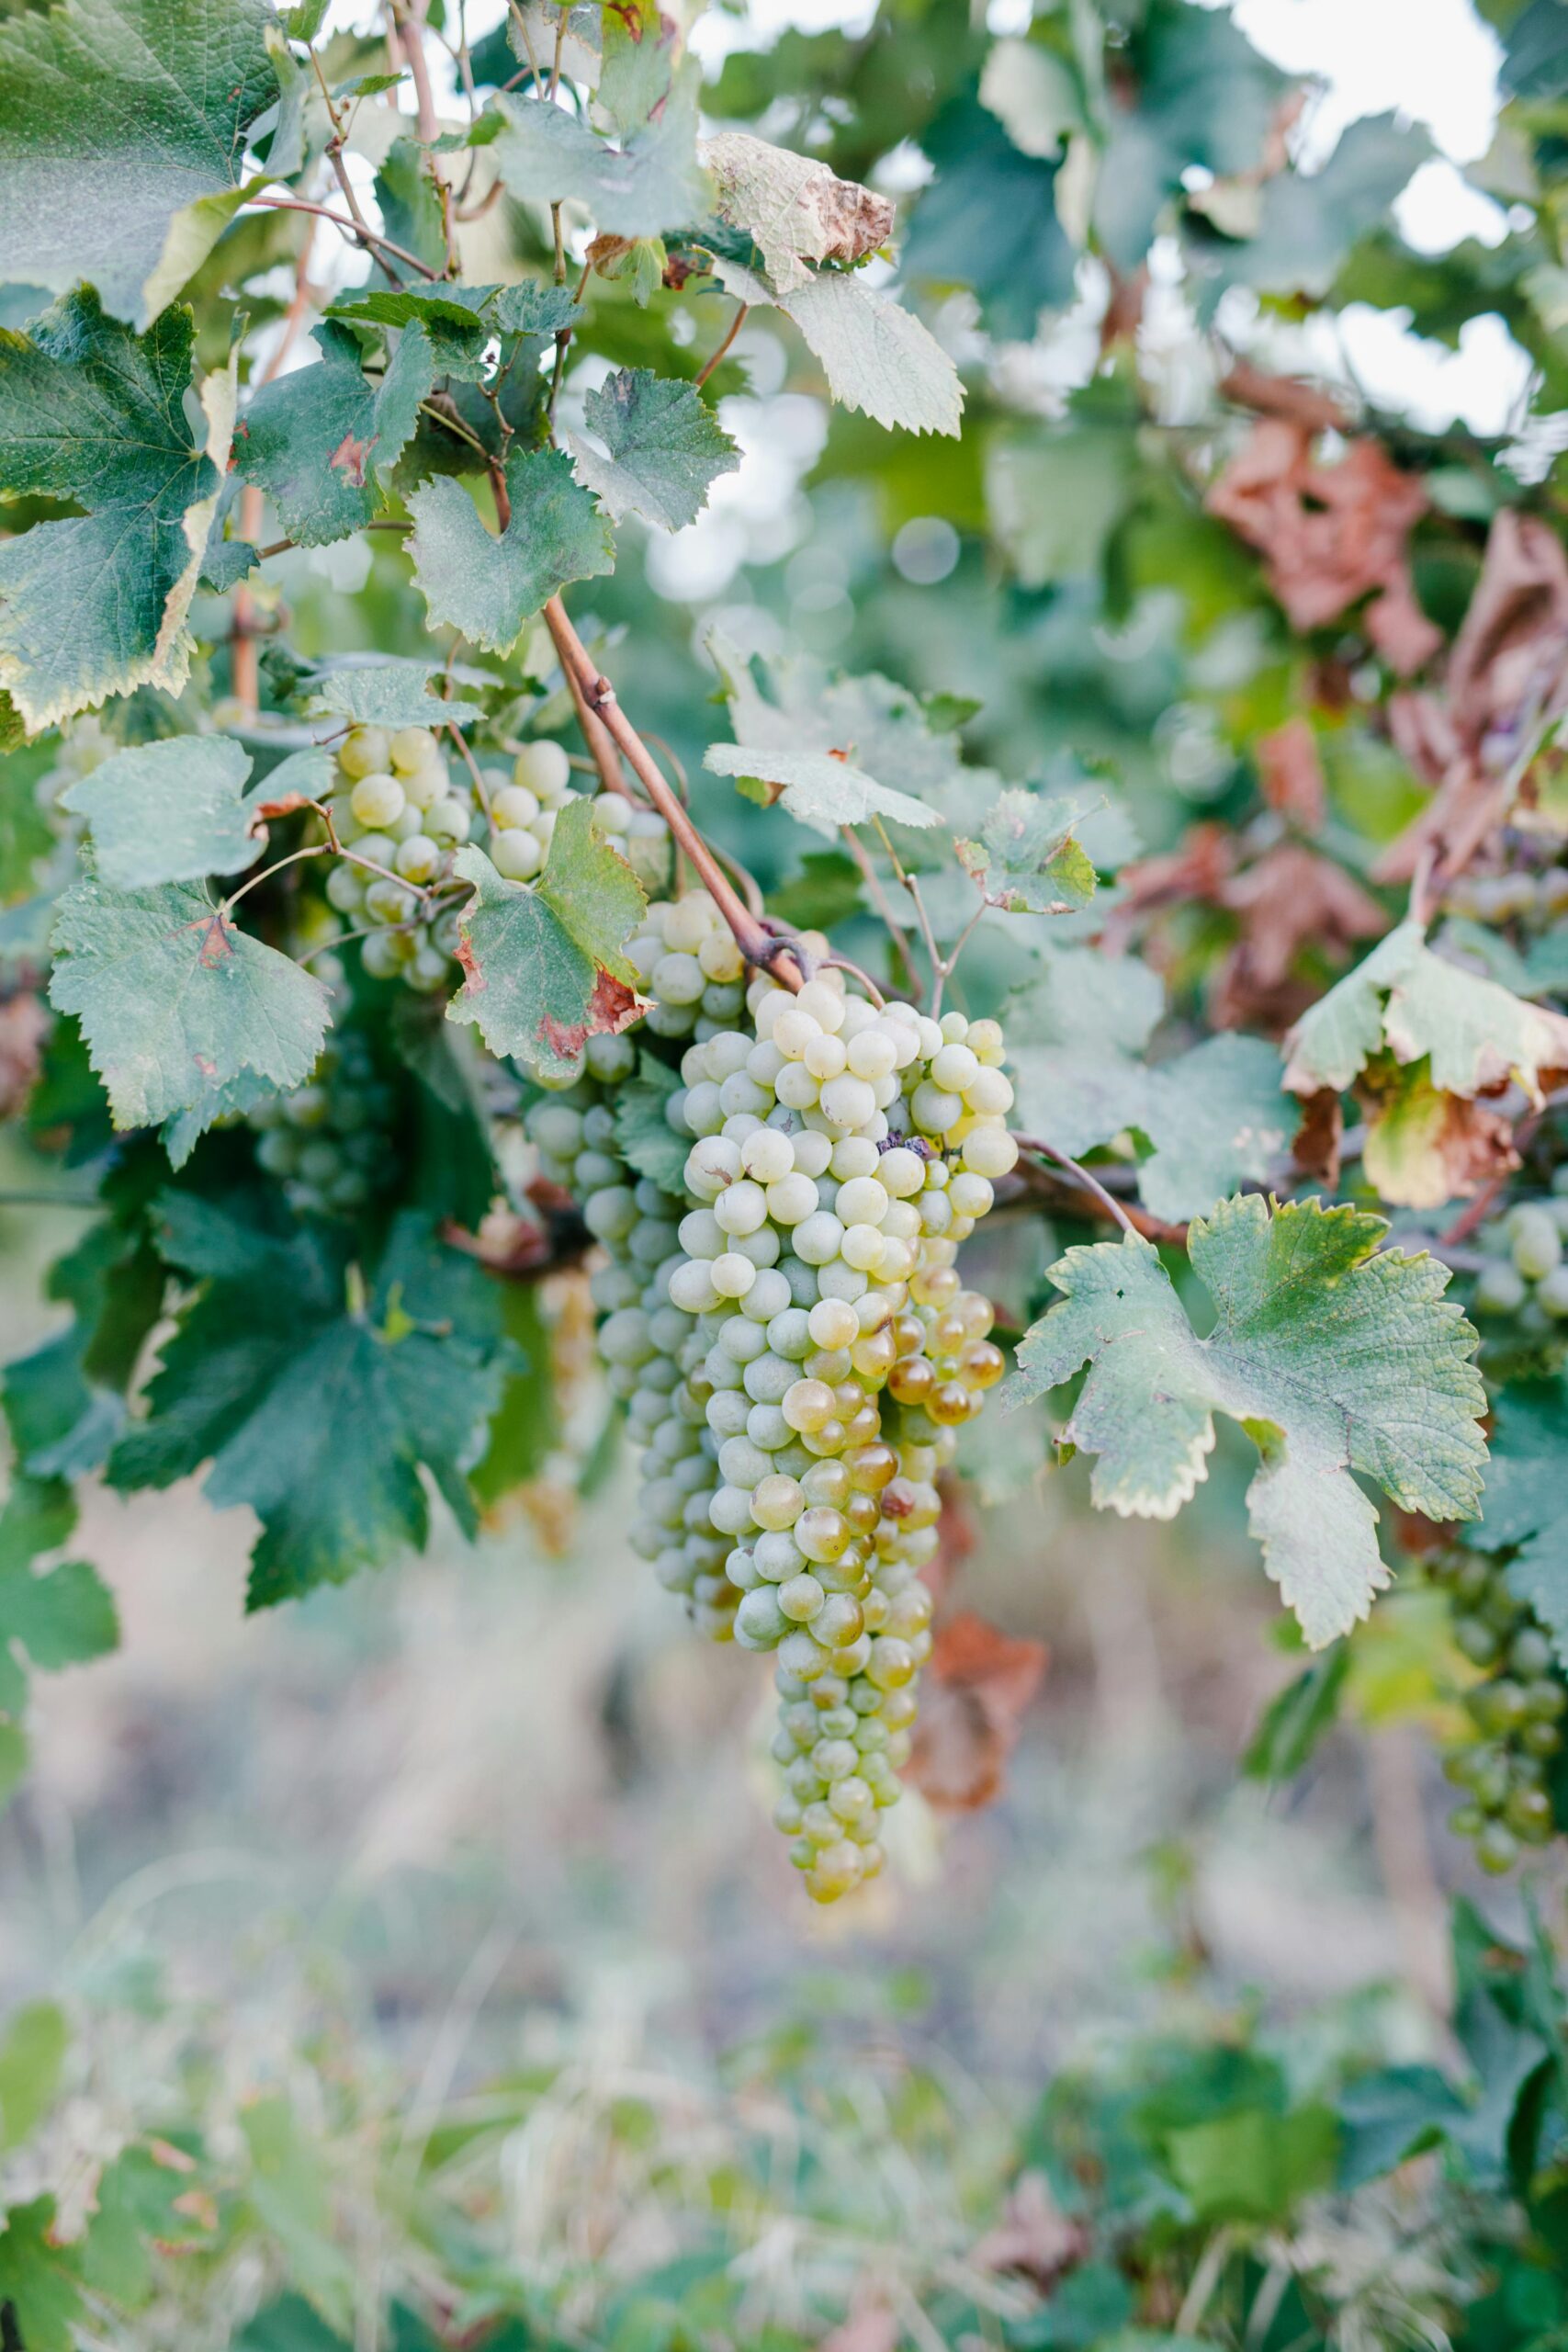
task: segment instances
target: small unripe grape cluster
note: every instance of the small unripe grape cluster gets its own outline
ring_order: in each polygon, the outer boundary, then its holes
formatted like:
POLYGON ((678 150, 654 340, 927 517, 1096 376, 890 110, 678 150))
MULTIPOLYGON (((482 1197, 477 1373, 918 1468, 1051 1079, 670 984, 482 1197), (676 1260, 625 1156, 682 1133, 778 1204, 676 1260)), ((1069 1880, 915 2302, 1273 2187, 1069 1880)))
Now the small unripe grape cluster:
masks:
POLYGON ((1568 1265, 1564 1255, 1568 1236, 1568 1170, 1567 1166, 1554 1175, 1552 1197, 1517 1203, 1481 1229, 1477 1241, 1488 1259, 1476 1276, 1472 1303, 1476 1314, 1491 1318, 1511 1318, 1521 1334, 1540 1336, 1568 1321, 1568 1265))
POLYGON ((1481 1868, 1500 1875, 1517 1861, 1521 1848, 1547 1843, 1559 1827, 1551 1783, 1562 1748, 1568 1687, 1550 1639, 1530 1609, 1511 1594, 1501 1562, 1458 1546, 1437 1556, 1428 1572, 1450 1596, 1455 1645, 1486 1677, 1463 1694, 1473 1732, 1445 1757, 1444 1773, 1466 1796, 1449 1825, 1455 1834, 1473 1842, 1481 1868))
POLYGON ((749 990, 752 1030, 719 1029, 683 1056, 679 1112, 694 1137, 684 1183, 699 1205, 681 1220, 682 1261, 667 1277, 670 1302, 694 1319, 705 1352, 685 1384, 705 1412, 721 1477, 708 1505, 712 1526, 733 1542, 725 1572, 739 1595, 733 1632, 741 1646, 778 1653, 786 1791, 778 1817, 814 1897, 832 1901, 880 1868, 877 1813, 895 1799, 915 1702, 909 1687, 930 1649, 930 1600, 919 1575, 937 1545, 936 1468, 1001 1368, 983 1300, 957 1305, 956 1248, 992 1204, 992 1182, 1015 1163, 1000 1028, 954 1013, 939 1024, 900 1002, 877 1009, 830 970, 793 995, 760 979, 749 990), (880 1395, 887 1388, 897 1409, 902 1453, 884 1438, 880 1395), (807 1723, 818 1724, 808 1753, 798 1745, 807 1723))
POLYGON ((356 926, 375 926, 361 945, 364 968, 373 978, 400 980, 420 994, 440 993, 455 985, 456 917, 450 909, 427 921, 428 904, 422 894, 449 873, 451 850, 468 838, 475 812, 468 782, 452 777, 434 733, 419 727, 397 731, 367 725, 351 731, 338 751, 339 786, 328 803, 339 842, 383 872, 345 861, 333 866, 325 889, 332 907, 356 926))
POLYGON ((282 1182, 288 1203, 300 1215, 349 1216, 362 1209, 393 1172, 390 1120, 394 1106, 391 1090, 377 1077, 369 1046, 363 1034, 349 1026, 330 1032, 314 1072, 308 1083, 254 1106, 245 1122, 256 1135, 255 1156, 259 1165, 282 1182))

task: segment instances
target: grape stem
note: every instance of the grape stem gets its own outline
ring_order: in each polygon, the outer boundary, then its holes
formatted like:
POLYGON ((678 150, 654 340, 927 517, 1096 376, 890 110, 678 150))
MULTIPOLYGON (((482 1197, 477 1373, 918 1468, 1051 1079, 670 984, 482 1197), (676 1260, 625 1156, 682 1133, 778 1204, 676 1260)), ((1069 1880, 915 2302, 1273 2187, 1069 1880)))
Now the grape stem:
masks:
POLYGON ((715 372, 732 346, 748 315, 749 305, 740 301, 725 335, 698 373, 694 379, 695 388, 701 389, 715 372))
POLYGON ((862 876, 869 897, 882 920, 904 967, 908 995, 918 1004, 924 993, 916 967, 908 938, 897 919, 866 848, 850 825, 840 829, 846 845, 862 876))
MULTIPOLYGON (((1060 1169, 1095 1199, 1102 1209, 1128 1235, 1141 1232, 1143 1225, 1124 1204, 1118 1201, 1089 1170, 1048 1142, 1033 1136, 1016 1135, 1014 1138, 1021 1150, 1038 1155, 1060 1169)), ((1145 1238, 1185 1238, 1185 1228, 1162 1226, 1157 1220, 1148 1219, 1146 1224, 1158 1229, 1145 1238)))
POLYGON ((747 962, 768 970, 780 985, 797 993, 805 980, 789 941, 774 933, 745 904, 623 711, 612 683, 597 670, 557 594, 544 606, 544 616, 566 676, 575 684, 574 696, 597 718, 661 816, 733 933, 747 962))
POLYGON ((368 250, 372 247, 393 255, 428 281, 438 281, 441 274, 390 240, 330 208, 300 198, 264 196, 249 198, 250 202, 264 208, 293 210, 313 214, 336 225, 352 240, 368 250))

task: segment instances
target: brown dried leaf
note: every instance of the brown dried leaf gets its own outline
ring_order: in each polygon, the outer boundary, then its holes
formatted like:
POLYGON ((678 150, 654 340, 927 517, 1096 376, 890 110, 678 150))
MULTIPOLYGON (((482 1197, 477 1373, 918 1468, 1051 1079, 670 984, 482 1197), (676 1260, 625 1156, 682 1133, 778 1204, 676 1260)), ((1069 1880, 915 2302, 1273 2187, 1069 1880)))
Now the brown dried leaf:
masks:
POLYGON ((1312 430, 1303 423, 1266 415, 1256 424, 1243 447, 1209 489, 1207 506, 1264 556, 1271 589, 1296 629, 1312 629, 1332 621, 1362 597, 1381 590, 1387 609, 1369 611, 1368 628, 1391 663, 1402 671, 1431 657, 1442 639, 1416 606, 1405 564, 1405 540, 1428 503, 1419 480, 1394 466, 1381 443, 1368 436, 1352 441, 1336 464, 1322 465, 1312 458, 1312 430))
POLYGON ((1022 2275, 1045 2292, 1086 2255, 1089 2241, 1082 2224, 1061 2212, 1043 2173, 1030 2169, 1021 2175, 1004 2207, 1002 2220, 974 2247, 973 2259, 983 2270, 1022 2275))
POLYGON ((1124 866, 1119 877, 1122 892, 1117 911, 1122 916, 1197 899, 1216 900, 1225 880, 1235 867, 1235 840, 1228 828, 1211 820, 1191 826, 1177 850, 1124 866))
POLYGON ((1495 1184, 1519 1166, 1510 1121, 1478 1100, 1445 1093, 1433 1086, 1424 1068, 1368 1073, 1356 1091, 1368 1112, 1369 1128, 1363 1153, 1363 1172, 1385 1201, 1416 1209, 1433 1209, 1495 1184))
POLYGON ((1247 869, 1230 877, 1216 894, 1219 903, 1240 918, 1240 935, 1214 978, 1211 1009, 1218 1026, 1283 1030, 1303 1012, 1317 992, 1296 976, 1297 959, 1309 945, 1324 950, 1336 961, 1357 941, 1378 936, 1387 928, 1388 917, 1359 883, 1333 861, 1303 844, 1285 841, 1268 852, 1247 869))
POLYGON ((1303 1120, 1292 1145, 1292 1159, 1303 1176, 1331 1192, 1337 1190, 1340 1176, 1343 1116, 1341 1099, 1336 1089, 1325 1088, 1306 1098, 1303 1106, 1303 1120))
POLYGON ((1326 808, 1326 791, 1314 732, 1308 719, 1299 715, 1256 743, 1255 752, 1263 795, 1269 807, 1305 831, 1316 831, 1322 823, 1326 808))
POLYGON ((1037 1689, 1048 1658, 1043 1644, 1009 1637, 976 1614, 965 1612, 951 1619, 938 1633, 922 1686, 921 1707, 908 1777, 936 1809, 975 1810, 992 1801, 1000 1791, 1007 1758, 1017 1741, 1021 1719, 1037 1689))
POLYGON ((1453 725, 1461 742, 1474 749, 1496 728, 1512 729, 1539 706, 1562 707, 1564 658, 1568 653, 1568 559, 1555 533, 1540 519, 1504 508, 1493 522, 1480 579, 1455 642, 1448 671, 1448 699, 1453 725))

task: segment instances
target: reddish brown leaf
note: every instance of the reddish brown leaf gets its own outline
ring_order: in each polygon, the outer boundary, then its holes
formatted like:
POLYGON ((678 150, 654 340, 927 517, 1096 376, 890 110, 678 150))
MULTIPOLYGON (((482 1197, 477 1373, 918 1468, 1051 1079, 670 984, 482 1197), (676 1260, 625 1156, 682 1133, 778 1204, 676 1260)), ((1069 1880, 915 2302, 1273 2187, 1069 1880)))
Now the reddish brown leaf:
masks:
POLYGON ((1036 1691, 1048 1657, 1041 1643, 1007 1636, 976 1614, 966 1612, 952 1618, 938 1633, 922 1688, 921 1709, 908 1776, 937 1809, 975 1810, 992 1801, 1000 1791, 1006 1761, 1017 1740, 1021 1719, 1036 1691))
POLYGON ((48 1027, 48 1016, 40 999, 30 994, 18 994, 0 1003, 0 1118, 7 1118, 22 1109, 38 1075, 43 1039, 48 1027))
POLYGON ((1297 715, 1273 732, 1258 740, 1255 749, 1262 791, 1269 806, 1305 831, 1317 831, 1325 814, 1326 794, 1314 731, 1306 718, 1297 715))
POLYGON ((1240 918, 1240 935, 1214 978, 1211 1010, 1219 1027, 1251 1026, 1273 1030, 1287 1028, 1318 992, 1297 976, 1297 960, 1309 946, 1324 950, 1336 961, 1356 942, 1379 935, 1387 928, 1388 917, 1359 883, 1331 860, 1303 844, 1284 841, 1243 872, 1229 877, 1216 895, 1220 903, 1240 918))
POLYGON ((1416 607, 1405 563, 1405 540, 1428 503, 1420 481, 1393 465, 1381 443, 1368 436, 1352 441, 1337 463, 1323 465, 1312 457, 1313 430, 1304 423, 1267 415, 1255 425, 1246 444, 1212 486, 1206 504, 1265 558, 1270 588, 1296 629, 1312 629, 1332 622, 1362 597, 1380 591, 1383 611, 1369 611, 1368 628, 1388 661, 1402 671, 1431 657, 1441 639, 1416 607))
POLYGON ((1514 729, 1544 699, 1562 707, 1564 655, 1568 653, 1568 559, 1555 533, 1542 520, 1504 508, 1492 526, 1481 576, 1455 642, 1448 671, 1448 698, 1454 729, 1461 742, 1476 748, 1495 729, 1514 729))
POLYGON ((1292 1160, 1303 1176, 1331 1192, 1337 1190, 1340 1173, 1343 1119, 1341 1098, 1334 1089, 1324 1089, 1304 1099, 1302 1123, 1292 1144, 1292 1160))

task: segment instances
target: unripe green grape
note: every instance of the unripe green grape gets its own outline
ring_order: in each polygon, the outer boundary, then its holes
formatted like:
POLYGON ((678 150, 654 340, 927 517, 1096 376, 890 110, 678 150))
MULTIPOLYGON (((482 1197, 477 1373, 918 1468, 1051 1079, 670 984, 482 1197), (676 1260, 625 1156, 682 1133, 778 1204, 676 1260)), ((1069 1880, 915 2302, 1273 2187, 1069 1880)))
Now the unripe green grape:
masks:
POLYGON ((406 804, 403 785, 392 775, 383 771, 364 775, 355 784, 349 801, 355 821, 362 827, 374 831, 388 829, 401 817, 406 804))
POLYGON ((496 870, 504 878, 516 882, 526 882, 541 871, 546 862, 546 850, 534 832, 520 828, 492 832, 489 846, 491 860, 496 870))

